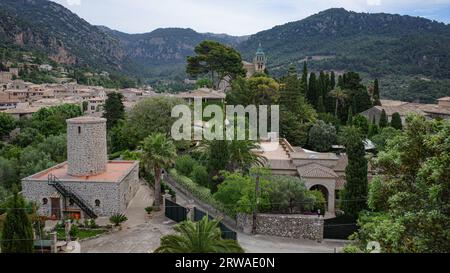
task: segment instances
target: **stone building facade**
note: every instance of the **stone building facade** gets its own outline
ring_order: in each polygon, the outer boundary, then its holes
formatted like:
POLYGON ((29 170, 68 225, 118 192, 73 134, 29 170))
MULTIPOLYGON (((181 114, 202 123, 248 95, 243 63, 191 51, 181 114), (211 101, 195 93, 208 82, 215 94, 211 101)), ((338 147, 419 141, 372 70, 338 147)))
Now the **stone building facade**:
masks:
POLYGON ((38 204, 40 209, 39 214, 58 220, 67 216, 75 218, 85 218, 108 217, 117 213, 123 213, 139 188, 139 161, 107 161, 106 132, 106 119, 81 117, 67 121, 68 127, 68 161, 33 175, 22 180, 22 192, 25 198, 38 204))

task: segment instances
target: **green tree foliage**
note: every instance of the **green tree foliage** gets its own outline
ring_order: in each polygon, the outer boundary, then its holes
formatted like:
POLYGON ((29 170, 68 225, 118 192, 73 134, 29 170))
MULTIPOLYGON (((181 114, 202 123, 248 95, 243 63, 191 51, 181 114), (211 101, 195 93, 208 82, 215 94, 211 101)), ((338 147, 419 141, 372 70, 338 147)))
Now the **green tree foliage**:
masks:
POLYGON ((388 142, 386 151, 380 153, 376 163, 381 175, 377 178, 375 186, 371 187, 371 195, 369 199, 370 208, 380 212, 363 214, 359 220, 361 228, 356 237, 359 241, 358 246, 363 247, 370 241, 380 242, 383 252, 432 253, 446 253, 450 251, 449 239, 450 225, 448 197, 450 193, 449 181, 450 152, 450 123, 446 121, 429 121, 418 115, 412 115, 407 117, 405 130, 388 142))
POLYGON ((301 88, 303 95, 306 95, 306 91, 308 90, 308 71, 307 64, 305 61, 303 65, 303 70, 301 80, 301 88))
POLYGON ((125 118, 125 108, 123 104, 123 98, 124 98, 122 94, 117 92, 112 92, 114 93, 109 93, 105 102, 103 118, 107 118, 107 128, 110 129, 117 125, 118 121, 125 118))
POLYGON ((368 192, 368 163, 365 157, 365 148, 363 142, 363 136, 359 129, 355 127, 347 127, 344 131, 342 137, 342 141, 346 148, 346 152, 348 157, 348 165, 346 169, 346 184, 342 196, 344 200, 342 207, 345 213, 350 216, 356 217, 362 210, 366 209, 366 205, 368 192))
POLYGON ((67 138, 66 134, 60 134, 62 135, 54 136, 50 136, 46 138, 41 142, 36 145, 36 148, 44 153, 49 156, 50 160, 53 161, 57 163, 61 163, 67 160, 67 138))
POLYGON ((269 184, 269 188, 268 193, 270 201, 271 208, 271 212, 284 213, 292 213, 309 212, 314 208, 314 204, 315 198, 311 198, 311 196, 308 191, 303 181, 296 177, 286 176, 272 176, 270 179, 271 183, 269 184))
POLYGON ((261 76, 255 75, 249 79, 239 78, 233 82, 232 86, 232 90, 227 95, 227 103, 231 105, 257 105, 255 106, 264 105, 272 105, 277 103, 280 97, 279 84, 273 79, 266 76, 261 76))
POLYGON ((0 113, 0 139, 7 135, 16 127, 16 123, 14 119, 11 115, 1 112, 0 113))
POLYGON ((179 224, 174 227, 176 234, 171 235, 167 235, 161 238, 161 246, 155 250, 155 253, 244 253, 244 250, 240 246, 236 240, 226 240, 221 238, 221 231, 219 227, 219 220, 211 220, 206 216, 199 222, 186 221, 179 224))
POLYGON ((306 93, 306 97, 309 103, 315 107, 317 106, 319 95, 318 84, 315 73, 311 73, 310 76, 308 85, 308 89, 306 93))
POLYGON ((395 129, 391 127, 385 127, 387 128, 382 128, 379 133, 370 138, 373 141, 376 146, 378 151, 384 151, 386 148, 387 142, 391 139, 392 139, 399 134, 400 134, 400 131, 395 129))
POLYGON ((344 104, 346 99, 348 99, 348 95, 347 95, 346 91, 342 90, 342 88, 338 87, 337 88, 330 91, 329 96, 333 98, 334 98, 335 102, 335 112, 334 110, 335 117, 338 117, 339 106, 344 104))
POLYGON ((336 129, 332 124, 326 124, 323 120, 318 120, 311 128, 309 132, 309 139, 308 143, 311 148, 316 151, 321 152, 325 152, 330 151, 332 145, 337 143, 337 136, 336 129))
POLYGON ((230 169, 234 171, 237 170, 247 174, 251 167, 255 167, 256 166, 260 167, 264 166, 266 162, 266 158, 261 155, 254 153, 254 150, 259 150, 260 146, 257 142, 250 140, 235 140, 228 142, 229 147, 228 150, 230 156, 228 166, 230 166, 230 169))
POLYGON ((126 121, 124 120, 118 120, 117 124, 112 128, 109 130, 108 135, 108 142, 109 140, 108 147, 109 149, 111 154, 112 154, 134 148, 133 146, 132 140, 128 133, 126 131, 126 121))
POLYGON ((197 89, 198 88, 213 88, 213 81, 212 83, 211 79, 205 78, 201 78, 197 80, 195 85, 197 89))
POLYGON ((189 176, 192 172, 194 168, 198 163, 192 157, 188 155, 184 155, 179 157, 175 160, 175 168, 178 172, 180 174, 185 176, 189 176))
POLYGON ((22 129, 19 134, 12 139, 13 144, 23 148, 33 144, 40 143, 44 140, 44 136, 40 133, 38 129, 37 129, 29 127, 22 129))
POLYGON ((127 136, 129 139, 128 143, 138 143, 151 134, 156 133, 170 134, 172 125, 177 119, 170 116, 173 106, 185 104, 182 100, 166 97, 156 97, 143 100, 140 101, 131 111, 128 116, 124 129, 124 136, 127 136))
POLYGON ((17 184, 19 180, 18 173, 18 164, 17 159, 9 159, 11 160, 1 157, 0 158, 0 186, 6 189, 10 189, 14 186, 13 185, 17 184))
POLYGON ((235 79, 239 76, 245 76, 245 72, 240 54, 234 49, 214 41, 204 41, 195 47, 196 56, 190 57, 187 58, 187 65, 186 72, 192 77, 209 75, 211 80, 214 84, 215 88, 218 89, 221 82, 228 79, 230 80, 235 79))
POLYGON ((51 156, 40 150, 32 146, 27 146, 23 151, 19 161, 20 165, 20 177, 23 178, 28 176, 39 172, 49 168, 57 164, 53 160, 52 162, 51 156))
POLYGON ((224 140, 215 140, 208 144, 207 143, 208 148, 207 149, 208 159, 207 168, 212 177, 218 175, 221 170, 227 170, 229 162, 230 156, 228 141, 224 140))
POLYGON ((162 169, 167 167, 174 162, 177 155, 175 146, 172 141, 168 140, 166 136, 160 133, 156 133, 151 135, 143 140, 142 145, 143 154, 142 155, 142 160, 144 164, 148 166, 149 169, 153 169, 155 178, 155 207, 158 208, 160 207, 161 192, 161 179, 162 169))
MULTIPOLYGON (((214 199, 223 204, 228 214, 234 217, 238 213, 252 213, 255 203, 256 190, 255 185, 255 180, 250 176, 237 173, 224 173, 224 181, 218 187, 217 192, 213 194, 214 199)), ((266 212, 270 207, 270 202, 268 192, 268 187, 269 181, 261 177, 260 182, 260 192, 258 200, 258 210, 261 212, 266 212)))
POLYGON ((33 115, 30 121, 28 121, 29 127, 36 129, 44 136, 57 135, 61 134, 66 132, 67 127, 66 120, 77 117, 82 116, 82 110, 79 105, 69 104, 65 104, 61 105, 45 108, 41 109, 33 115))
POLYGON ((193 168, 192 172, 190 175, 195 182, 201 186, 209 188, 210 186, 210 180, 208 172, 206 167, 201 165, 195 165, 193 168))
POLYGON ((379 84, 379 80, 377 79, 376 78, 374 82, 373 93, 373 105, 376 106, 381 106, 380 95, 379 84))
POLYGON ((357 114, 359 115, 354 116, 351 124, 356 127, 360 129, 360 130, 366 138, 368 136, 370 127, 369 120, 364 116, 357 114))
POLYGON ((388 118, 386 113, 384 109, 383 109, 380 117, 379 126, 381 128, 386 128, 389 124, 388 118))
POLYGON ((396 112, 392 115, 391 126, 392 127, 398 130, 402 130, 403 129, 402 120, 400 114, 396 112))
POLYGON ((26 210, 25 200, 16 191, 12 200, 8 203, 8 207, 12 209, 7 209, 7 213, 3 228, 1 239, 1 247, 2 253, 32 253, 34 244, 33 233, 33 229, 28 215, 26 210))

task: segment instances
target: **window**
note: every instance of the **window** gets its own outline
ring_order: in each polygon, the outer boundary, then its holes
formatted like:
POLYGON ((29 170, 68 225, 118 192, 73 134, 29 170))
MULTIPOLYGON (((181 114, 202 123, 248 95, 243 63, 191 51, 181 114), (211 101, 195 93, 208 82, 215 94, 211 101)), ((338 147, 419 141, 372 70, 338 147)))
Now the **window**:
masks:
POLYGON ((42 200, 42 204, 45 205, 49 204, 48 203, 48 199, 47 198, 43 198, 42 200))
POLYGON ((81 134, 81 128, 82 127, 78 126, 78 134, 81 134))
POLYGON ((96 201, 95 199, 95 205, 96 207, 100 207, 101 202, 99 202, 101 201, 97 199, 96 201))
POLYGON ((75 202, 74 201, 74 200, 70 198, 69 201, 69 205, 72 206, 73 206, 75 202))
POLYGON ((95 106, 91 106, 91 111, 95 111, 96 107, 95 109, 95 106))

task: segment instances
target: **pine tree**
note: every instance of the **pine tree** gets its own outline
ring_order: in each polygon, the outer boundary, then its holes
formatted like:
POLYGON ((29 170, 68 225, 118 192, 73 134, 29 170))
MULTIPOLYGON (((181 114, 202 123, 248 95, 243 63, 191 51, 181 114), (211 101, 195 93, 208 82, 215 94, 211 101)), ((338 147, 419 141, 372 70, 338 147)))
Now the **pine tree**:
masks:
POLYGON ((304 95, 306 95, 308 88, 308 71, 307 64, 308 63, 304 62, 303 69, 302 78, 301 76, 301 81, 302 91, 304 95))
POLYGON ((375 79, 374 85, 373 96, 373 105, 376 106, 381 106, 380 95, 379 87, 379 83, 378 79, 375 79))
POLYGON ((352 126, 347 128, 344 133, 344 141, 348 158, 348 165, 346 169, 346 182, 343 194, 342 208, 347 216, 357 217, 362 210, 366 209, 366 205, 368 193, 368 163, 366 157, 364 144, 362 135, 358 128, 352 126))
POLYGON ((33 253, 34 241, 33 228, 26 210, 25 202, 22 196, 20 196, 16 190, 13 197, 8 205, 10 208, 7 213, 2 233, 1 242, 1 249, 2 253, 33 253))
POLYGON ((387 115, 384 109, 383 109, 380 117, 379 126, 380 128, 384 128, 388 126, 389 124, 387 115))
POLYGON ((392 127, 398 130, 402 130, 403 129, 402 120, 400 114, 396 112, 392 115, 391 126, 392 127))

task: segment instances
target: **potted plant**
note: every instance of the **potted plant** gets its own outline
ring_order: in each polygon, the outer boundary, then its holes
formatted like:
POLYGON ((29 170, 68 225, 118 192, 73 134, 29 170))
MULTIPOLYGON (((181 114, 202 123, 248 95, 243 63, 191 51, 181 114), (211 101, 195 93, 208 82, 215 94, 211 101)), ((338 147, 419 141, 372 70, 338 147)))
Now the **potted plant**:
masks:
POLYGON ((114 214, 109 218, 110 222, 115 226, 113 227, 119 228, 117 229, 121 230, 121 224, 126 221, 128 220, 126 216, 122 214, 114 214))

